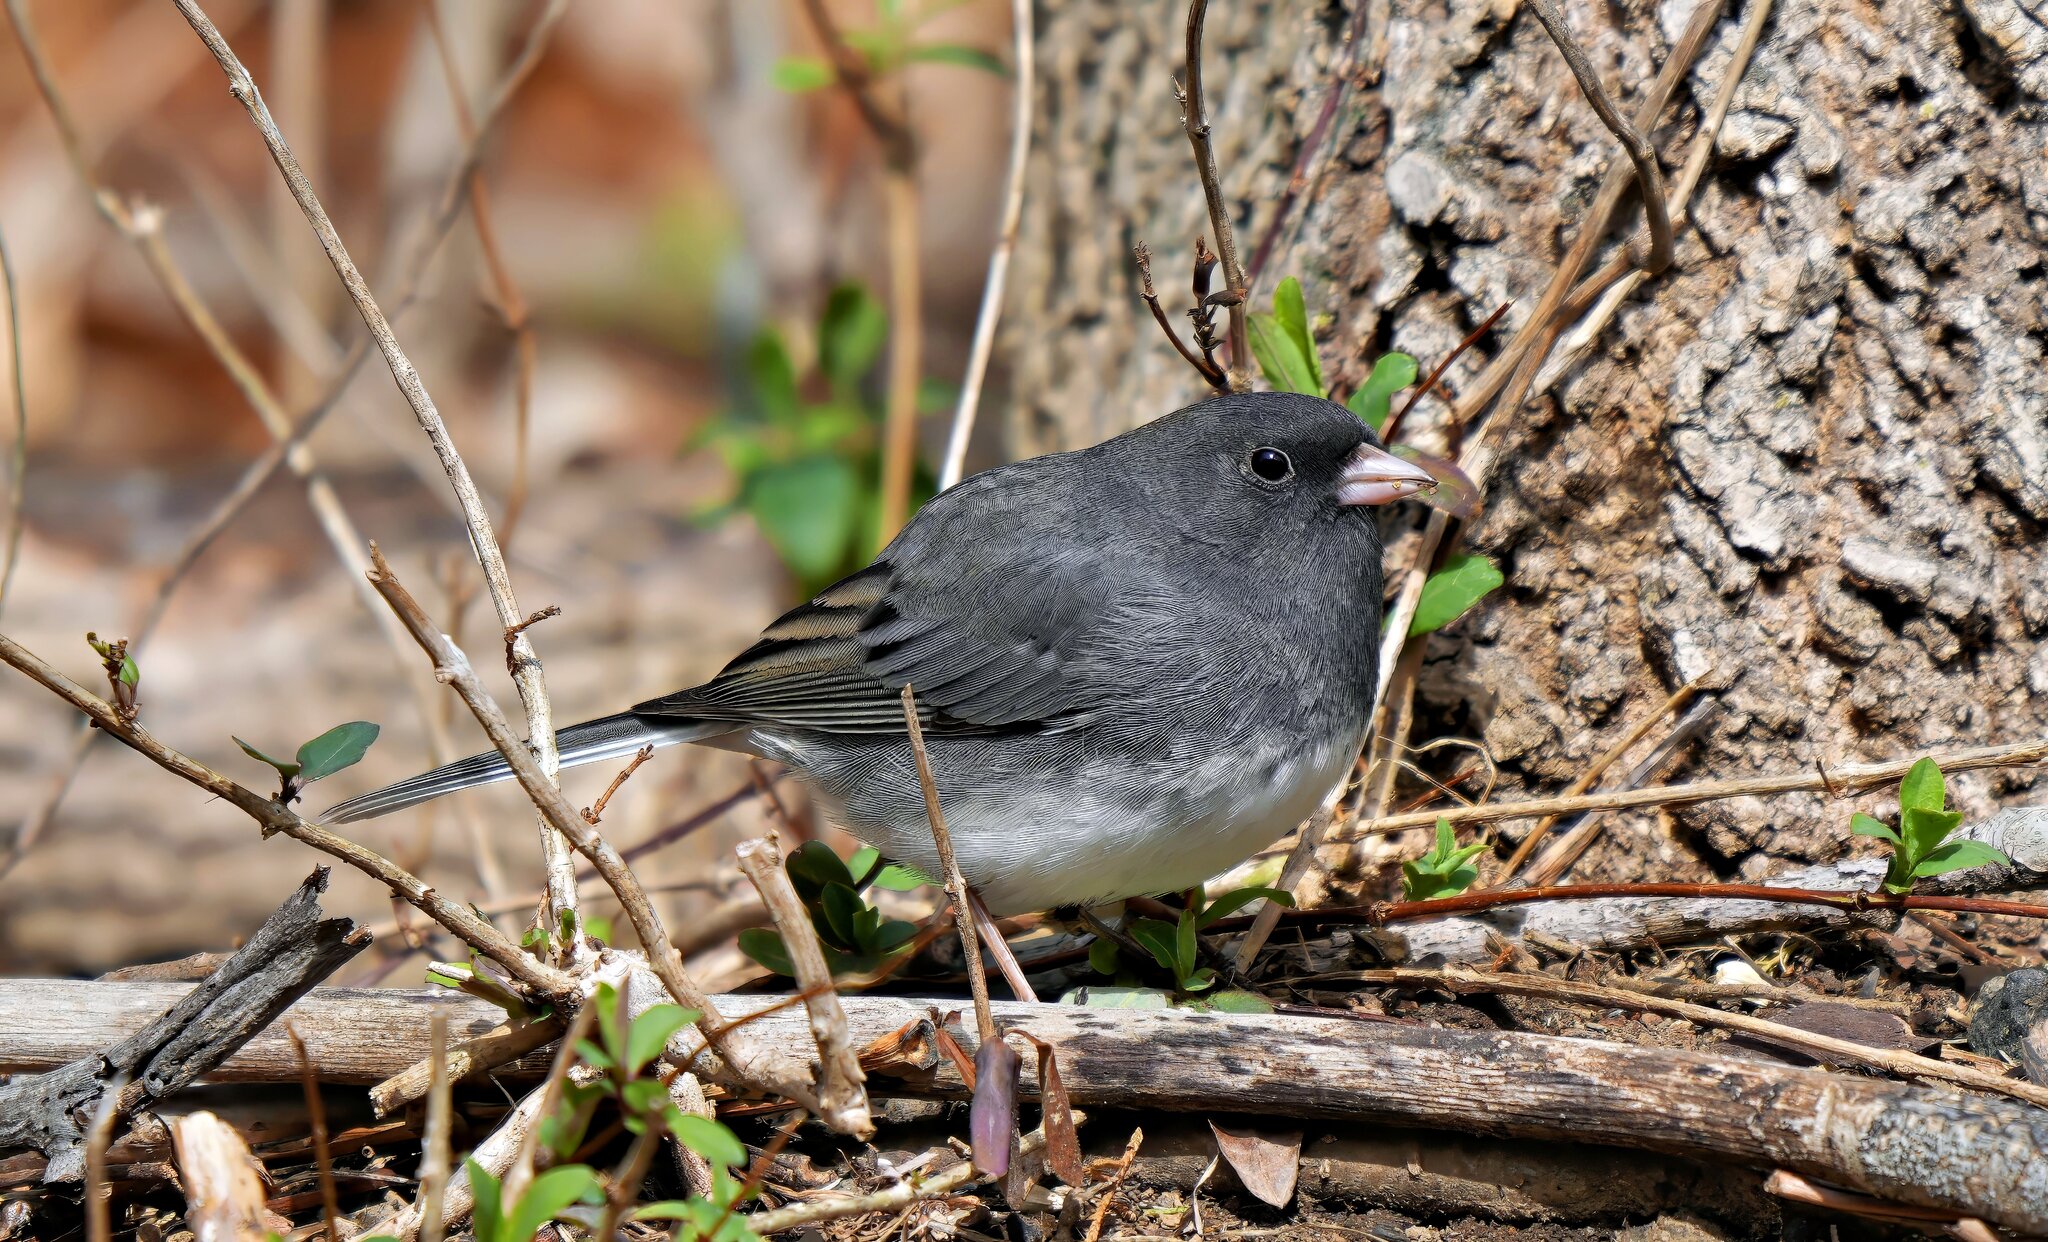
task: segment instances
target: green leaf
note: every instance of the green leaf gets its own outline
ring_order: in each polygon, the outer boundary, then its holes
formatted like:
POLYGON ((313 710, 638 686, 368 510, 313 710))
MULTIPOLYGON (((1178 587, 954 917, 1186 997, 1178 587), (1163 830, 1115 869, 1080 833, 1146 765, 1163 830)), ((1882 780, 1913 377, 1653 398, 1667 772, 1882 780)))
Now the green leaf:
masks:
POLYGON ((671 1038, 682 1028, 695 1020, 696 1015, 678 1005, 665 1003, 654 1005, 633 1019, 627 1042, 627 1057, 624 1069, 628 1075, 637 1075, 643 1067, 661 1053, 671 1038))
POLYGON ((836 884, 852 889, 855 885, 855 872, 828 846, 816 840, 805 842, 789 854, 785 867, 800 897, 807 903, 815 903, 826 886, 836 884))
POLYGON ((1313 359, 1303 355, 1298 345, 1274 315, 1254 311, 1249 317, 1249 332, 1252 351, 1269 385, 1275 390, 1321 396, 1321 392, 1313 359))
POLYGON ((534 927, 528 929, 521 937, 519 943, 522 948, 530 948, 537 944, 542 944, 548 940, 548 933, 544 927, 534 927))
POLYGON ((473 1158, 465 1158, 465 1165, 473 1195, 473 1217, 477 1242, 499 1242, 502 1230, 502 1188, 499 1180, 473 1158))
POLYGON ((741 931, 737 939, 738 946, 745 955, 758 964, 776 974, 793 977, 795 973, 780 935, 771 929, 754 928, 741 931))
POLYGON ((603 1050, 614 1065, 623 1065, 627 1056, 629 1027, 623 1000, 619 992, 610 984, 600 984, 591 1002, 597 1009, 597 1026, 603 1050))
POLYGON ((1177 978, 1184 981, 1194 974, 1198 960, 1197 917, 1193 909, 1183 909, 1176 923, 1175 963, 1177 978))
POLYGON ((1223 895, 1203 910, 1198 921, 1202 929, 1258 900, 1266 900, 1283 907, 1292 907, 1294 903, 1291 893, 1284 890, 1270 887, 1248 886, 1223 895))
POLYGON ((1092 970, 1099 974, 1115 977, 1120 963, 1118 945, 1104 936, 1093 941, 1089 948, 1088 960, 1092 970))
POLYGON ((1150 953, 1161 968, 1178 976, 1177 963, 1176 926, 1160 920, 1141 918, 1132 921, 1126 929, 1131 936, 1150 953))
POLYGON ((917 934, 918 928, 916 924, 903 920, 892 919, 884 922, 874 934, 870 951, 881 954, 889 953, 911 940, 917 934))
POLYGON ((1476 869, 1465 867, 1458 868, 1446 874, 1426 868, 1414 861, 1402 863, 1404 899, 1412 901, 1421 901, 1457 895, 1465 890, 1477 877, 1476 869))
POLYGON ((1201 1001, 1198 1007, 1216 1012, 1242 1014, 1270 1014, 1276 1011, 1273 1003, 1254 993, 1236 989, 1215 992, 1201 1001))
POLYGON ((864 887, 873 881, 874 874, 878 872, 881 859, 880 852, 872 847, 862 846, 845 862, 856 890, 864 887))
POLYGON ((950 64, 984 71, 999 77, 1009 77, 1009 69, 1002 59, 989 51, 968 45, 943 43, 914 45, 908 49, 906 58, 911 61, 950 64))
POLYGON ((1304 361, 1308 379, 1312 385, 1310 395, 1323 396, 1324 390, 1319 360, 1313 336, 1310 330, 1303 292, 1298 278, 1290 276, 1280 282, 1273 296, 1273 316, 1293 343, 1297 353, 1304 361))
POLYGON ((1420 636, 1433 632, 1456 620, 1482 598, 1504 583, 1504 576, 1491 560, 1475 554, 1459 553, 1450 558, 1441 569, 1427 580, 1422 590, 1410 628, 1410 636, 1420 636))
POLYGON ((238 737, 231 735, 231 739, 249 756, 275 769, 285 778, 296 777, 301 767, 298 763, 277 759, 262 752, 238 737))
POLYGON ((1919 806, 1902 809, 1900 834, 1910 860, 1915 864, 1933 853, 1960 823, 1962 818, 1961 812, 1932 810, 1919 806))
POLYGON ((840 948, 857 951, 861 948, 857 926, 858 916, 864 905, 859 896, 847 885, 834 883, 825 887, 820 898, 820 908, 833 943, 840 948))
POLYGON ((1418 368, 1415 358, 1404 353, 1394 352, 1378 358, 1369 376, 1346 402, 1348 408, 1376 432, 1382 430, 1390 415, 1391 398, 1397 392, 1414 384, 1418 377, 1418 368))
POLYGON ((845 399, 851 395, 874 365, 888 334, 887 314, 879 301, 861 285, 846 282, 831 290, 820 323, 819 366, 835 392, 845 399))
POLYGON ((1213 986, 1217 981, 1216 972, 1212 969, 1205 967, 1191 973, 1181 981, 1181 990, 1188 992, 1199 992, 1213 986))
POLYGON ((746 479, 742 502, 785 565, 806 584, 831 579, 846 562, 857 527, 862 488, 852 463, 836 456, 813 456, 785 464, 767 466, 746 479))
POLYGON ((892 863, 881 870, 871 882, 872 886, 890 891, 903 892, 937 883, 917 868, 902 864, 892 863))
POLYGON ((821 58, 806 56, 785 56, 778 59, 772 70, 772 82, 777 89, 793 93, 804 93, 830 86, 837 78, 831 65, 821 58))
POLYGON ((747 1153, 744 1146, 726 1126, 714 1120, 693 1114, 686 1113, 672 1122, 674 1137, 687 1148, 712 1163, 729 1167, 739 1167, 747 1162, 747 1153))
POLYGON ((530 1242, 541 1227, 575 1204, 597 1205, 603 1203, 603 1191, 593 1170, 584 1165, 568 1165, 552 1168, 536 1176, 505 1223, 497 1242, 530 1242))
POLYGON ((1917 877, 1929 877, 1957 870, 1988 865, 2010 865, 2012 860, 2000 850, 1978 841, 1964 840, 1947 843, 1928 855, 1914 868, 1913 875, 1917 877))
POLYGON ((1860 812, 1852 814, 1851 825, 1852 834, 1878 838, 1890 842, 1895 846, 1902 845, 1900 837, 1891 827, 1871 816, 1860 812))
POLYGON ((296 755, 301 784, 309 784, 359 763, 380 733, 380 725, 364 721, 355 721, 336 726, 302 745, 296 755))
POLYGON ((137 686, 139 679, 139 669, 131 655, 123 654, 118 680, 122 683, 131 687, 137 686))
POLYGON ((1944 777, 1932 758, 1923 757, 1914 763, 1900 784, 1899 799, 1902 810, 1916 808, 1938 812, 1945 810, 1946 806, 1944 777))
POLYGON ((789 426, 797 420, 799 401, 795 370, 787 348, 778 333, 764 328, 750 343, 745 360, 745 371, 752 408, 772 425, 789 426))

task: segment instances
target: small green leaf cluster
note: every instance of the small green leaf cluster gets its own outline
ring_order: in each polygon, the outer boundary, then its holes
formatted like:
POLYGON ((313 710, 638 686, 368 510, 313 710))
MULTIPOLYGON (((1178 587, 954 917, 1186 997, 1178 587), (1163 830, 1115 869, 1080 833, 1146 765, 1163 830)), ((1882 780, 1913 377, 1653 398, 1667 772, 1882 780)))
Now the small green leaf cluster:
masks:
MULTIPOLYGON (((1327 398, 1328 394, 1307 313, 1300 281, 1291 276, 1281 281, 1274 293, 1271 312, 1253 311, 1247 320, 1252 351, 1269 385, 1276 390, 1327 398)), ((1415 358, 1398 351, 1379 358, 1367 380, 1350 397, 1346 405, 1377 433, 1387 421, 1392 395, 1414 384, 1419 373, 1415 358)))
MULTIPOLYGON (((916 925, 902 920, 887 919, 861 896, 870 885, 902 891, 925 881, 911 869, 897 865, 885 865, 878 852, 865 846, 853 856, 851 866, 822 842, 811 841, 790 853, 785 865, 793 886, 808 912, 833 975, 872 972, 915 935, 916 925)), ((740 932, 739 948, 758 964, 780 975, 795 974, 781 934, 764 927, 740 932)))
POLYGON ((354 721, 335 726, 301 745, 292 761, 282 760, 265 753, 238 737, 230 737, 247 755, 277 770, 281 783, 277 801, 287 804, 297 799, 305 786, 359 763, 380 734, 380 725, 365 721, 354 721))
MULTIPOLYGON (((1274 292, 1271 312, 1253 312, 1248 320, 1252 350, 1271 388, 1322 397, 1328 395, 1299 280, 1288 276, 1274 292)), ((1426 584, 1409 634, 1425 635, 1455 620, 1505 580, 1495 563, 1482 556, 1462 553, 1452 557, 1426 584)), ((1390 353, 1379 358, 1367 378, 1345 404, 1378 434, 1386 427, 1394 394, 1415 384, 1419 374, 1415 358, 1403 353, 1390 353)), ((1421 466, 1439 479, 1439 494, 1430 502, 1459 513, 1476 490, 1456 464, 1428 457, 1398 445, 1391 451, 1421 466)))
POLYGON ((1462 847, 1456 846, 1455 835, 1447 820, 1440 818, 1436 821, 1434 842, 1430 851, 1420 859, 1402 863, 1404 898, 1410 902, 1457 895, 1467 890, 1478 878, 1477 870, 1468 861, 1485 848, 1483 843, 1475 843, 1462 847))
MULTIPOLYGON (((888 75, 911 63, 949 64, 983 71, 1005 77, 1009 71, 1000 58, 983 49, 963 44, 922 42, 915 38, 918 29, 935 17, 966 2, 962 0, 932 0, 907 13, 901 0, 878 0, 876 25, 870 28, 842 30, 839 36, 860 59, 865 76, 871 79, 888 75)), ((779 89, 797 93, 813 91, 832 85, 839 77, 830 61, 817 56, 784 56, 774 66, 773 81, 779 89)))
MULTIPOLYGON (((629 1019, 621 994, 604 983, 589 1003, 595 1007, 597 1038, 578 1041, 576 1052, 581 1063, 603 1073, 588 1082, 575 1073, 563 1081, 557 1110, 541 1122, 539 1141, 557 1161, 569 1161, 585 1142, 599 1107, 608 1101, 617 1108, 624 1129, 646 1142, 669 1136, 706 1160, 713 1170, 713 1190, 708 1198, 650 1204, 636 1211, 639 1218, 679 1220, 678 1242, 723 1242, 756 1242, 743 1217, 733 1211, 743 1189, 730 1171, 746 1162, 746 1149, 727 1127, 715 1120, 683 1111, 670 1097, 660 1077, 647 1072, 673 1036, 697 1016, 675 1004, 658 1004, 629 1019)), ((586 1163, 561 1163, 535 1176, 516 1203, 504 1204, 500 1181, 473 1159, 464 1162, 475 1196, 475 1235, 478 1242, 530 1242, 544 1224, 605 1203, 607 1179, 586 1163)))
POLYGON ((1911 766, 1899 789, 1900 820, 1898 830, 1871 816, 1859 812, 1852 816, 1851 832, 1887 841, 1893 848, 1881 889, 1890 894, 1910 893, 1913 880, 1971 867, 1993 864, 2011 864, 2008 855, 1986 844, 1971 840, 1945 841, 1963 819, 1960 812, 1947 809, 1945 779, 1933 759, 1923 757, 1911 766))
MULTIPOLYGON (((1263 899, 1281 906, 1292 906, 1292 895, 1281 889, 1253 886, 1225 893, 1212 903, 1204 904, 1201 888, 1191 890, 1187 903, 1174 923, 1152 918, 1133 919, 1125 930, 1173 980, 1175 991, 1185 994, 1201 993, 1217 983, 1216 971, 1200 965, 1198 933, 1255 901, 1263 899)), ((1116 976, 1120 966, 1115 942, 1099 938, 1090 948, 1090 965, 1100 974, 1116 976)))
POLYGON ((103 668, 107 676, 117 712, 124 720, 133 721, 137 713, 136 697, 139 684, 139 669, 129 652, 129 639, 100 640, 95 632, 87 631, 86 638, 88 644, 101 659, 103 668))
POLYGON ((1484 556, 1460 552, 1448 557, 1442 567, 1425 580, 1408 633, 1412 636, 1424 635, 1444 627, 1460 617, 1482 599, 1503 584, 1504 576, 1495 563, 1484 556))
MULTIPOLYGON (((881 303, 857 284, 845 284, 831 291, 818 326, 816 366, 807 374, 799 375, 790 347, 779 332, 765 328, 747 349, 738 402, 703 426, 692 444, 714 450, 737 480, 732 499, 698 512, 699 521, 715 522, 741 511, 750 516, 807 596, 861 567, 876 541, 880 507, 880 406, 862 385, 878 358, 889 329, 881 303)), ((913 506, 930 497, 933 480, 922 470, 913 487, 913 506)), ((937 389, 921 394, 921 406, 943 409, 949 394, 937 389)))

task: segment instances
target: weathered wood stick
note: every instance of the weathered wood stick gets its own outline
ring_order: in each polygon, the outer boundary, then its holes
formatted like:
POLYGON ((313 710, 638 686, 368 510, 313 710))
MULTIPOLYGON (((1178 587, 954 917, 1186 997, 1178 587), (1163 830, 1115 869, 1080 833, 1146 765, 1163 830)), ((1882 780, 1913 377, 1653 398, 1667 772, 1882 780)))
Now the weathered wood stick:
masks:
MULTIPOLYGON (((324 918, 318 899, 326 887, 329 870, 321 866, 259 927, 246 944, 199 984, 107 984, 115 988, 143 987, 151 998, 124 1012, 122 1021, 100 1025, 104 1037, 34 1067, 47 1072, 0 1086, 0 1151, 32 1147, 48 1157, 45 1182, 74 1181, 85 1172, 85 1120, 94 1116, 108 1088, 120 1083, 113 1111, 117 1121, 185 1087, 218 1066, 253 1035, 280 1046, 287 1064, 294 1056, 281 1028, 272 1024, 295 1001, 370 944, 369 938, 348 918, 324 918)), ((33 1041, 41 1013, 9 1006, 0 1023, 33 1041)), ((275 1081, 294 1079, 289 1069, 275 1081)))
MULTIPOLYGON (((1235 1016, 999 1003, 996 1017, 1056 1046, 1068 1092, 1076 1104, 1329 1118, 1510 1137, 1588 1142, 1784 1168, 1890 1200, 1953 1210, 2024 1231, 2048 1233, 2048 1110, 1956 1091, 1712 1055, 1518 1033, 1469 1032, 1285 1016, 1235 1016)), ((455 1038, 490 1030, 502 1012, 461 994, 319 988, 291 1013, 323 1081, 369 1083, 385 1078, 427 1053, 429 1014, 446 1012, 455 1038)), ((40 1069, 89 1052, 135 1029, 185 990, 176 984, 0 980, 0 1071, 40 1069)), ((289 1043, 275 1028, 252 1039, 213 1076, 220 1080, 287 1082, 298 1073, 289 1043)), ((853 1038, 871 1041, 925 1015, 930 1003, 913 999, 851 996, 844 1001, 853 1038)), ((814 1045, 803 1011, 786 1009, 747 1025, 764 1046, 804 1056, 814 1045)), ((944 1066, 927 1084, 876 1083, 877 1090, 957 1098, 966 1092, 944 1066)), ((776 1003, 776 997, 720 997, 722 1010, 735 1018, 776 1003)), ((546 1060, 536 1055, 506 1068, 505 1075, 539 1077, 546 1060)))

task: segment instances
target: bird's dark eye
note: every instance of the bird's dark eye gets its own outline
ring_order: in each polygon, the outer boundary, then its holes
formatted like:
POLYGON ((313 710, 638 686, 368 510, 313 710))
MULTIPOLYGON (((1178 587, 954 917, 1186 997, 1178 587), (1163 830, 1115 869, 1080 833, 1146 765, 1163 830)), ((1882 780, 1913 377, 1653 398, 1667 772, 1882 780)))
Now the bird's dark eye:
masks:
POLYGON ((1249 459, 1250 468, 1258 477, 1270 482, 1279 482, 1289 477, 1293 471, 1291 461, 1286 453, 1274 447, 1259 447, 1253 451, 1249 459))

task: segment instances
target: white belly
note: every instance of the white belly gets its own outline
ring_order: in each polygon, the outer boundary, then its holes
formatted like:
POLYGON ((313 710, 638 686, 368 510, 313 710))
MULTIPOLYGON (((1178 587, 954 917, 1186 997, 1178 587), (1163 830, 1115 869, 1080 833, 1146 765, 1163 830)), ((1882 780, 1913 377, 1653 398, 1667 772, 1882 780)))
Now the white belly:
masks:
MULTIPOLYGON (((1357 738, 1259 763, 1212 759, 1176 776, 1171 789, 1133 789, 1115 768, 1066 774, 1055 785, 1005 789, 1001 798, 947 799, 941 781, 941 804, 963 874, 993 912, 1002 915, 1184 890, 1224 871, 1302 824, 1348 774, 1358 749, 1357 738)), ((921 814, 913 821, 853 830, 879 849, 936 877, 940 870, 928 823, 921 814)), ((842 824, 836 806, 827 809, 842 824)))

